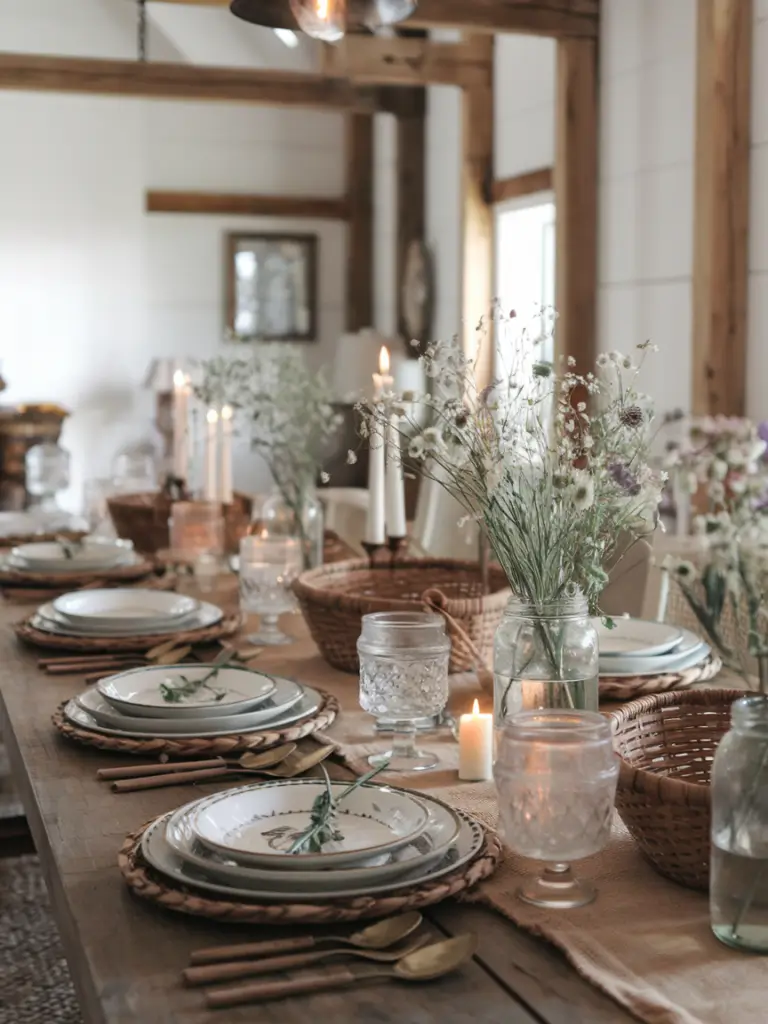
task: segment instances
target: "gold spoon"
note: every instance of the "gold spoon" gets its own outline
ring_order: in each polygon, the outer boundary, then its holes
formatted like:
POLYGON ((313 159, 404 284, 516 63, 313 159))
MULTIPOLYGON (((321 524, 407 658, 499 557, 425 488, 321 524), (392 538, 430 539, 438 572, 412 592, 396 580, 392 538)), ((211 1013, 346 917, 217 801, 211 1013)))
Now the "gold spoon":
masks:
POLYGON ((379 950, 386 949, 401 941, 418 929, 423 919, 419 912, 413 911, 383 920, 349 936, 309 936, 203 949, 193 952, 189 958, 192 965, 219 963, 240 959, 248 959, 313 949, 322 943, 332 943, 364 949, 379 950))
POLYGON ((356 985, 364 981, 379 979, 398 980, 410 982, 425 982, 441 977, 457 969, 472 958, 477 948, 477 935, 468 934, 429 945, 407 953, 395 963, 394 967, 384 968, 378 967, 355 972, 345 967, 335 969, 324 974, 302 978, 272 982, 258 982, 206 992, 206 1002, 209 1008, 220 1008, 336 989, 356 985))
POLYGON ((255 960, 239 961, 222 964, 211 964, 186 968, 182 973, 185 983, 193 987, 271 973, 301 969, 327 959, 342 957, 349 957, 382 963, 393 963, 423 947, 429 941, 427 936, 422 936, 407 947, 394 950, 367 950, 350 947, 338 947, 325 950, 298 953, 255 960))

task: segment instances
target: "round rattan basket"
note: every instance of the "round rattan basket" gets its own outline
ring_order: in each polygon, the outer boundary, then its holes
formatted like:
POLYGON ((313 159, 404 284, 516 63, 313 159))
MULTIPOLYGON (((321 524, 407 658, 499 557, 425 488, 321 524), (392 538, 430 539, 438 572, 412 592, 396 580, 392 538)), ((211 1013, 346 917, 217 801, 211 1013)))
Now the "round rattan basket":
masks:
POLYGON ((489 571, 488 593, 484 593, 479 564, 464 561, 402 558, 371 565, 367 560, 346 561, 304 572, 294 584, 294 590, 313 638, 326 662, 341 671, 356 673, 359 669, 357 647, 363 615, 375 612, 406 610, 433 610, 443 615, 452 644, 450 672, 461 672, 492 664, 493 638, 511 594, 503 571, 492 566, 489 571))
POLYGON ((717 746, 729 728, 731 705, 745 691, 718 689, 705 689, 658 694, 638 699, 611 712, 615 748, 621 760, 616 805, 620 816, 645 856, 659 873, 687 887, 706 890, 709 882, 710 844, 710 769, 717 746))
MULTIPOLYGON (((169 547, 169 521, 172 501, 167 494, 159 492, 116 495, 108 499, 109 512, 119 537, 131 540, 138 551, 150 554, 169 547)), ((249 496, 236 493, 232 503, 223 505, 225 525, 225 548, 228 553, 237 553, 240 539, 248 532, 251 520, 252 500, 249 496)))

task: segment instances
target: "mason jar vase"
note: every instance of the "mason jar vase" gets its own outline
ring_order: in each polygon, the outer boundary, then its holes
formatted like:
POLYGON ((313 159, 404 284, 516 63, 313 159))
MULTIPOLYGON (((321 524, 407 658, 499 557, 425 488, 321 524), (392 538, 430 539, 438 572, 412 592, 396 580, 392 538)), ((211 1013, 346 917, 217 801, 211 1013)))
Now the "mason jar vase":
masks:
POLYGON ((511 599, 506 609, 503 620, 495 635, 494 654, 494 703, 495 725, 498 730, 517 712, 550 709, 598 711, 598 635, 589 615, 586 597, 578 593, 549 603, 537 604, 511 599))

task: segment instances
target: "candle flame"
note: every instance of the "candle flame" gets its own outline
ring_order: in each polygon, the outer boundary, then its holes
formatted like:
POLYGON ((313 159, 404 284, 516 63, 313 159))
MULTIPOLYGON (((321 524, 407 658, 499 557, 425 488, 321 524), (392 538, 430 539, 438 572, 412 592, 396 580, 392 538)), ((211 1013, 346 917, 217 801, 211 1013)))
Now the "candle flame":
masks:
POLYGON ((390 356, 386 346, 382 346, 379 357, 379 372, 382 376, 388 374, 390 369, 390 356))
POLYGON ((222 407, 221 416, 222 420, 228 420, 232 419, 233 415, 233 410, 231 406, 227 405, 222 407))
POLYGON ((210 424, 214 424, 218 421, 219 417, 218 412, 214 409, 209 409, 206 415, 207 422, 210 424))
POLYGON ((269 538, 269 534, 266 528, 267 527, 262 527, 262 528, 259 534, 260 539, 264 540, 269 538))
POLYGON ((473 704, 472 715, 477 716, 480 714, 479 703, 478 699, 475 699, 473 704))
POLYGON ((173 377, 173 383, 175 388, 179 389, 183 387, 186 383, 186 376, 182 370, 179 369, 174 372, 173 377))
POLYGON ((326 20, 328 19, 329 9, 329 0, 316 0, 316 14, 319 19, 326 20))

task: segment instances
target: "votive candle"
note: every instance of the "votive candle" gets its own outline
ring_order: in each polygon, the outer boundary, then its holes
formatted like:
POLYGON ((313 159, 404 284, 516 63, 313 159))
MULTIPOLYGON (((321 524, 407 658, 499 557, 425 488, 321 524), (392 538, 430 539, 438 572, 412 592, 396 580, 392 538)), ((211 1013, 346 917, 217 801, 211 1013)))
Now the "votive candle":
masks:
POLYGON ((493 714, 480 714, 478 700, 475 700, 471 714, 462 715, 460 719, 459 732, 460 761, 459 766, 459 778, 466 781, 479 781, 491 779, 493 768, 493 714))

